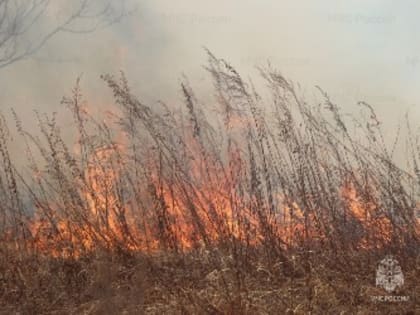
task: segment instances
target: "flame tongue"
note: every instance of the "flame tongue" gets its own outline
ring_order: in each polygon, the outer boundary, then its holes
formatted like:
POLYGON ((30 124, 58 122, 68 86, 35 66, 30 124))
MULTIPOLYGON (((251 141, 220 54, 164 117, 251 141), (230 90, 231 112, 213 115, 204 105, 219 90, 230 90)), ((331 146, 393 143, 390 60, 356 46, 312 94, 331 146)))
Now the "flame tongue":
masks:
MULTIPOLYGON (((131 251, 184 250, 203 245, 207 245, 233 238, 251 245, 257 245, 269 235, 280 240, 287 246, 299 246, 304 241, 316 241, 325 239, 327 235, 322 228, 322 221, 328 222, 322 215, 329 209, 318 209, 305 212, 298 202, 282 194, 278 194, 273 210, 266 209, 266 205, 259 203, 258 198, 245 194, 241 186, 247 182, 241 167, 241 154, 235 151, 231 153, 230 159, 238 163, 229 163, 229 169, 224 169, 218 161, 213 161, 203 148, 191 139, 191 149, 196 157, 188 162, 188 169, 181 172, 178 168, 163 170, 159 160, 150 160, 143 178, 147 185, 139 181, 134 186, 138 186, 136 191, 124 191, 125 187, 133 187, 133 182, 126 186, 128 168, 126 146, 111 146, 95 150, 90 157, 85 171, 77 189, 82 194, 78 204, 67 201, 68 209, 53 204, 43 205, 41 213, 47 213, 51 216, 38 216, 31 225, 34 247, 40 252, 54 256, 68 256, 77 257, 101 247, 115 249, 120 248, 131 251)), ((346 184, 341 189, 341 196, 347 209, 349 232, 355 238, 356 246, 362 248, 370 248, 375 244, 385 244, 391 241, 392 229, 390 220, 384 215, 379 213, 377 205, 373 201, 365 202, 358 195, 354 185, 346 184)), ((307 202, 311 203, 312 198, 308 197, 307 202)), ((315 201, 311 207, 315 207, 315 201)))

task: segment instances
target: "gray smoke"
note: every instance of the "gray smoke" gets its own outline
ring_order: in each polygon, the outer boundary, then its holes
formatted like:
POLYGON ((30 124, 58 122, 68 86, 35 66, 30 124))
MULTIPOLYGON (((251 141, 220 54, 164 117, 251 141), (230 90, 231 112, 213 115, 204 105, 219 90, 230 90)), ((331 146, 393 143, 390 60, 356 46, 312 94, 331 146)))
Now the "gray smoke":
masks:
MULTIPOLYGON (((32 109, 48 112, 57 111, 64 129, 69 122, 60 103, 62 95, 68 95, 77 77, 81 75, 86 99, 97 109, 108 109, 112 103, 111 94, 98 76, 105 73, 117 74, 121 69, 125 72, 136 94, 151 102, 162 99, 169 103, 180 101, 179 80, 185 72, 192 86, 206 99, 210 86, 203 66, 207 58, 202 46, 207 47, 218 56, 226 59, 246 77, 250 77, 259 84, 254 66, 265 64, 268 60, 288 78, 300 83, 303 93, 311 100, 315 98, 316 91, 313 87, 318 84, 342 107, 344 112, 357 113, 360 109, 356 101, 363 100, 374 106, 386 129, 385 135, 391 144, 399 122, 403 122, 406 111, 414 122, 420 118, 419 98, 418 94, 420 58, 419 42, 415 40, 419 23, 414 13, 420 4, 413 2, 411 7, 396 1, 312 1, 270 0, 254 1, 232 0, 196 1, 130 0, 126 3, 129 14, 117 23, 85 34, 58 33, 33 55, 0 69, 0 112, 6 112, 13 107, 29 129, 35 127, 32 109)), ((74 2, 68 0, 54 2, 49 16, 34 26, 30 33, 30 39, 52 27, 64 16, 74 2)), ((74 28, 84 26, 75 23, 74 28)))

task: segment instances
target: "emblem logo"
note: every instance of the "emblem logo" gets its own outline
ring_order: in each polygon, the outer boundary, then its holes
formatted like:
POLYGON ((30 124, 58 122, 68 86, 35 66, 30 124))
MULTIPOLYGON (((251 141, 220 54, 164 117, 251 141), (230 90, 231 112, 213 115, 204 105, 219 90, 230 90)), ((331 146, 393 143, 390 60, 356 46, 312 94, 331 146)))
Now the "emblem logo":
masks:
POLYGON ((398 287, 402 287, 404 284, 404 276, 401 268, 398 262, 393 256, 389 255, 382 259, 379 263, 376 272, 376 286, 383 288, 386 292, 390 293, 394 291, 398 287))

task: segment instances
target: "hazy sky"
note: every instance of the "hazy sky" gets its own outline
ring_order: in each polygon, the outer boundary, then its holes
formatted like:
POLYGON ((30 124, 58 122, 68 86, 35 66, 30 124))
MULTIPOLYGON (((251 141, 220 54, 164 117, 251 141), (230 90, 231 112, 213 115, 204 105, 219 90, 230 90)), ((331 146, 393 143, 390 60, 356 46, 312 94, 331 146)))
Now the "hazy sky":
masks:
POLYGON ((14 64, 0 70, 0 111, 13 107, 28 121, 32 120, 30 112, 34 108, 49 111, 61 111, 60 98, 68 94, 77 76, 83 73, 83 86, 87 96, 98 107, 105 107, 109 101, 106 86, 98 77, 104 73, 117 74, 119 70, 124 70, 136 92, 149 100, 163 99, 167 101, 177 97, 179 80, 183 72, 189 77, 192 86, 206 93, 203 66, 206 61, 204 46, 237 67, 245 78, 255 76, 254 64, 264 64, 268 58, 288 78, 300 83, 310 96, 314 92, 313 85, 319 85, 349 112, 359 110, 355 103, 362 99, 373 104, 391 134, 408 109, 413 122, 420 117, 420 93, 417 93, 420 80, 420 25, 418 17, 420 6, 419 1, 373 0, 332 1, 290 0, 228 0, 196 1, 188 0, 130 0, 135 12, 120 23, 87 35, 62 34, 55 37, 32 58, 14 64))

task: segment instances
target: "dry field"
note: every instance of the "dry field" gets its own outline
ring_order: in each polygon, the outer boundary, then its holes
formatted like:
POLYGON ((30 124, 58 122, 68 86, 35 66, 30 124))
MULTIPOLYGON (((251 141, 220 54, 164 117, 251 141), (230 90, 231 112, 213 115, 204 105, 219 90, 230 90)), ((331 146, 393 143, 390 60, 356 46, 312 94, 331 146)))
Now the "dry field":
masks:
MULTIPOLYGON (((360 101, 361 117, 347 117, 322 88, 318 88, 320 101, 312 104, 302 96, 298 87, 272 68, 260 69, 268 89, 260 93, 227 63, 208 52, 207 70, 214 83, 215 103, 198 100, 187 81, 181 85, 183 107, 162 103, 147 105, 133 94, 126 79, 107 75, 102 77, 113 93, 116 110, 104 120, 93 117, 78 82, 70 95, 62 100, 74 119, 74 143, 66 142, 54 115, 36 113, 41 136, 25 128, 16 114, 13 122, 0 119, 0 314, 419 314, 420 273, 418 203, 420 188, 420 147, 418 137, 408 123, 402 127, 405 139, 397 138, 391 147, 382 137, 380 119, 369 104, 360 101), (398 260, 405 282, 388 292, 376 284, 378 263, 387 255, 392 255, 398 260), (403 170, 393 162, 395 147, 402 142, 407 150, 407 168, 403 170), (19 143, 27 160, 26 167, 18 167, 9 149, 12 141, 19 143), (380 296, 409 297, 403 301, 379 301, 380 296)), ((394 268, 388 280, 392 282, 400 272, 394 268)))

